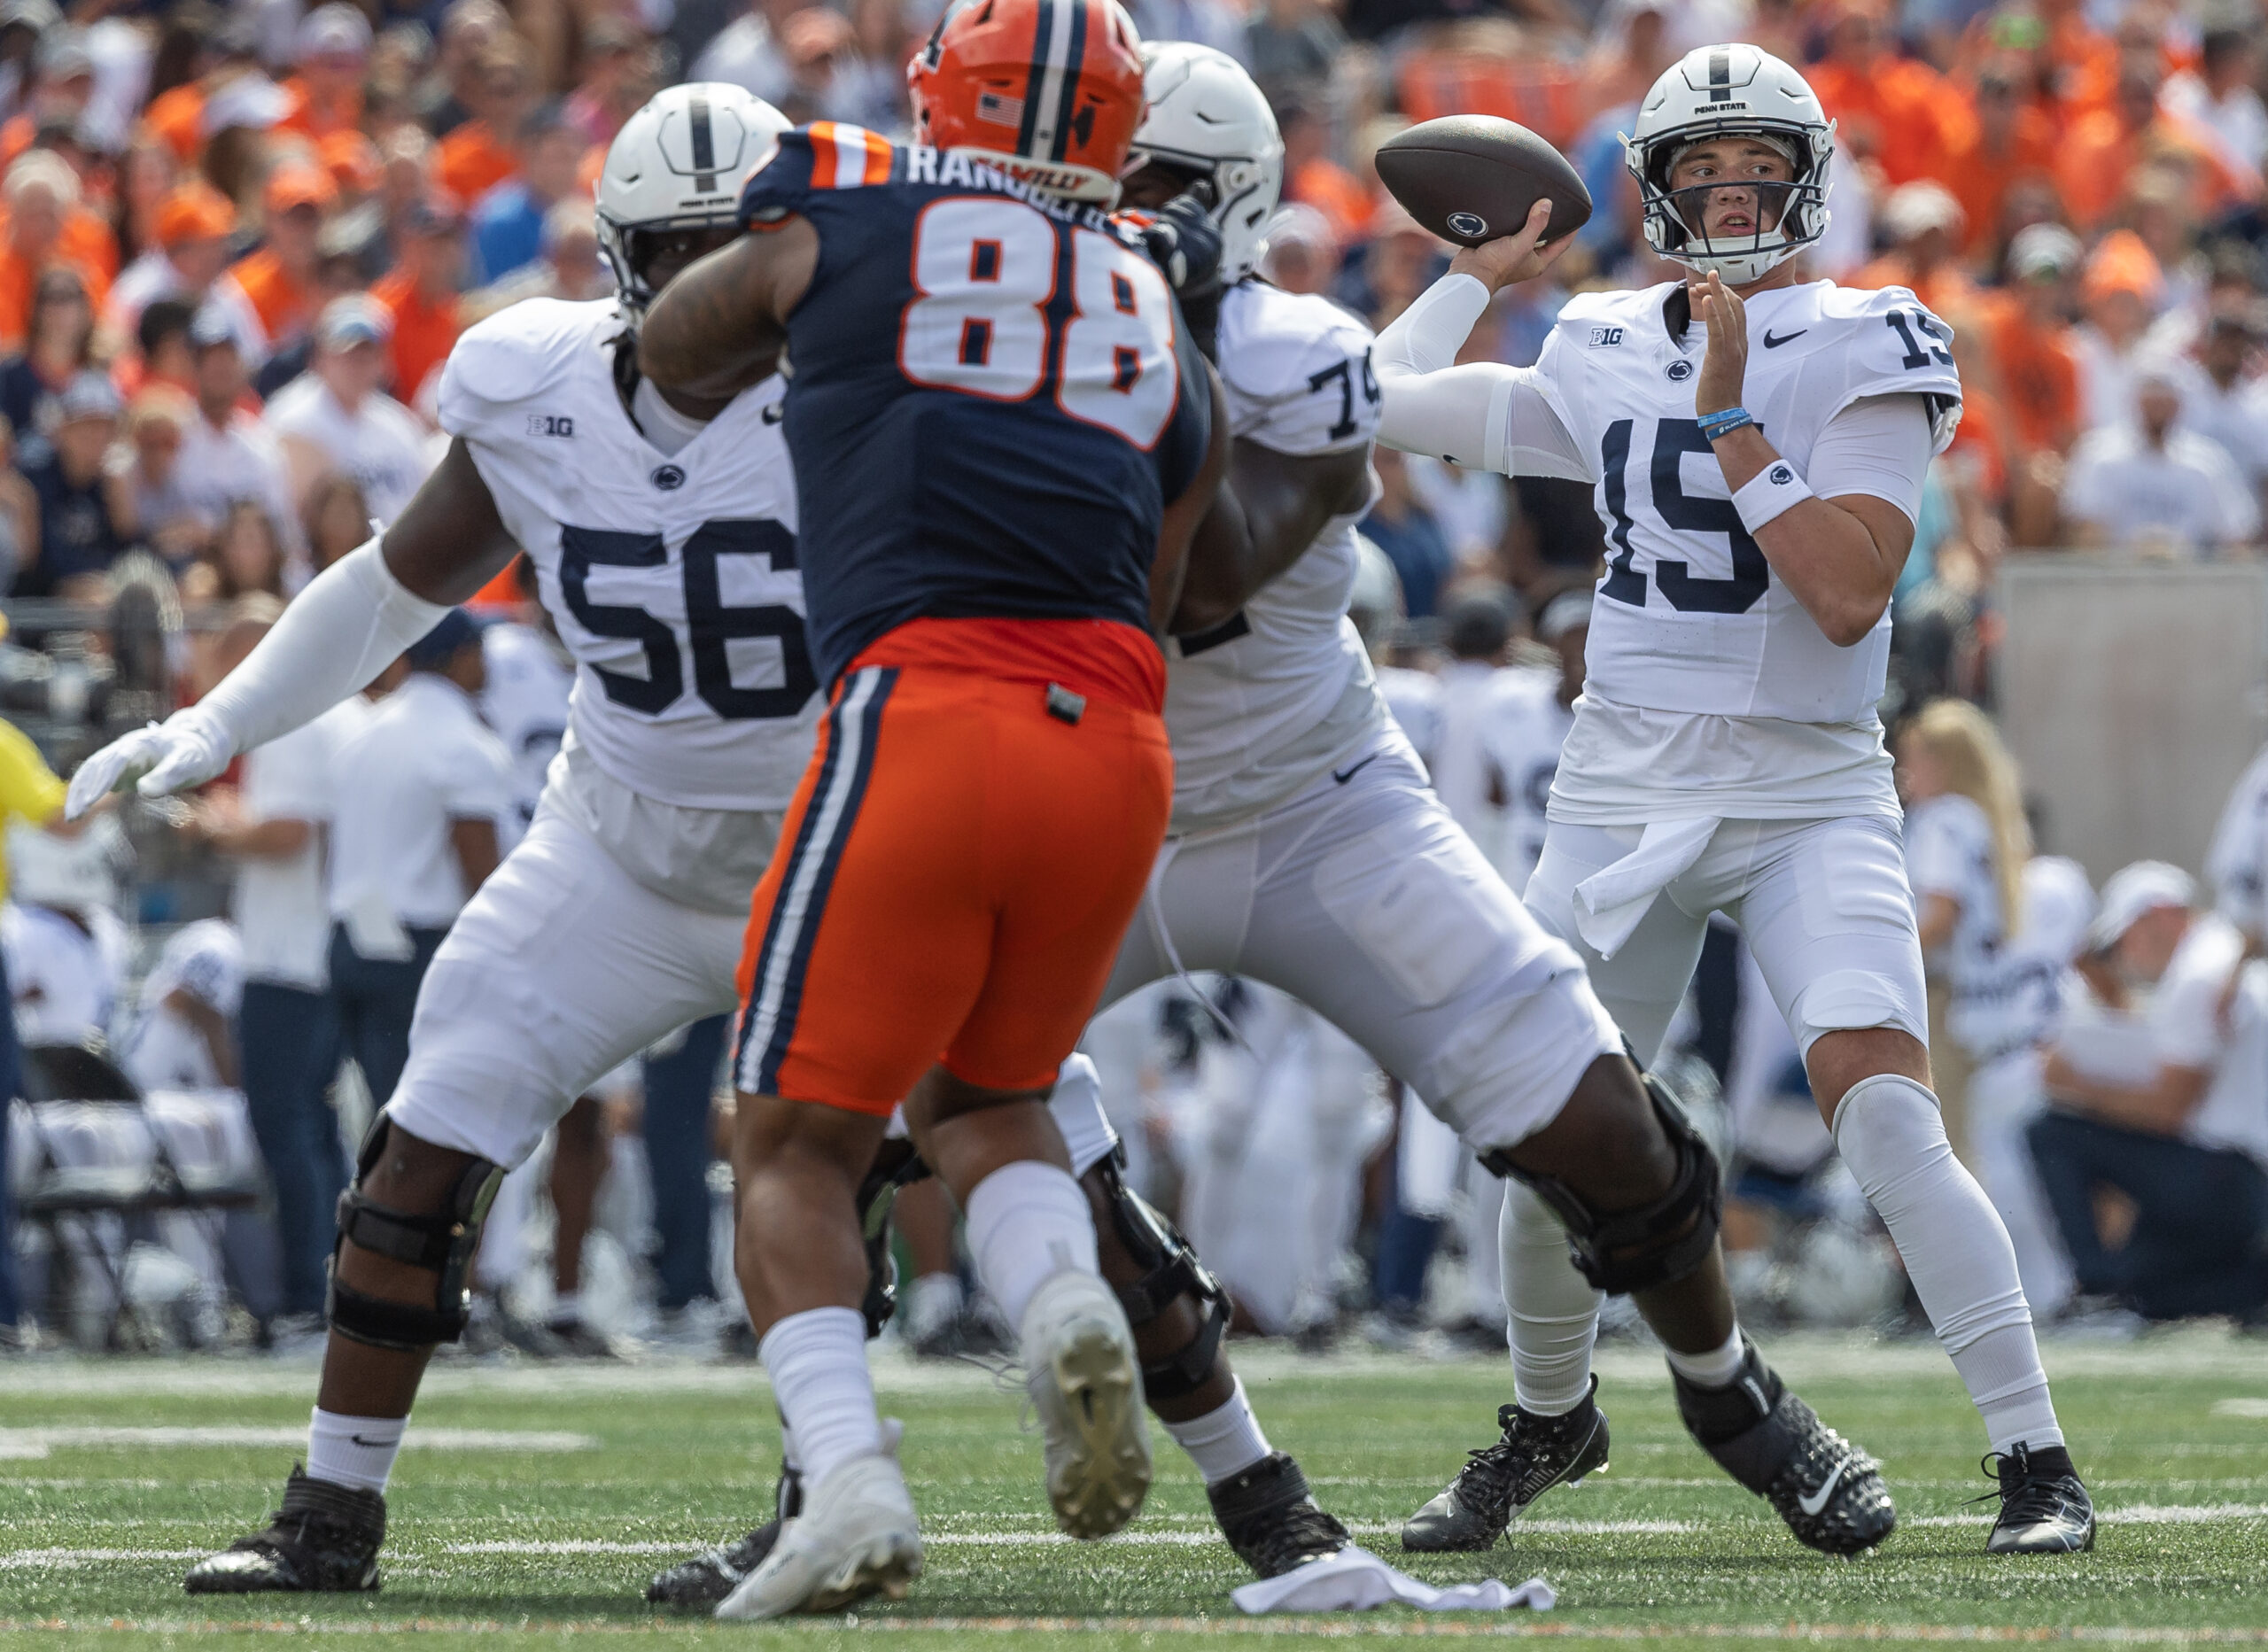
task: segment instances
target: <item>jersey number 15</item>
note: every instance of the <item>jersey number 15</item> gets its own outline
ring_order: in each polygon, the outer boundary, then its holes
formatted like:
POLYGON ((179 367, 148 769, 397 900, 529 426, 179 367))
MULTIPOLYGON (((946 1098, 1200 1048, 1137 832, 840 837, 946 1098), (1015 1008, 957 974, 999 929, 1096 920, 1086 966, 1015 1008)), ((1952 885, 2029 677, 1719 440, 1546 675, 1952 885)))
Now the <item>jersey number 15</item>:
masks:
POLYGON ((1171 302, 1162 275, 1146 259, 1092 229, 1069 228, 1072 312, 1058 330, 1047 312, 1058 289, 1058 226, 1035 208, 1013 201, 950 197, 925 207, 915 227, 912 275, 920 294, 903 314, 897 361, 907 379, 1000 402, 1027 400, 1052 380, 1055 402, 1070 417, 1112 430, 1144 451, 1153 447, 1176 409, 1179 392, 1171 302))

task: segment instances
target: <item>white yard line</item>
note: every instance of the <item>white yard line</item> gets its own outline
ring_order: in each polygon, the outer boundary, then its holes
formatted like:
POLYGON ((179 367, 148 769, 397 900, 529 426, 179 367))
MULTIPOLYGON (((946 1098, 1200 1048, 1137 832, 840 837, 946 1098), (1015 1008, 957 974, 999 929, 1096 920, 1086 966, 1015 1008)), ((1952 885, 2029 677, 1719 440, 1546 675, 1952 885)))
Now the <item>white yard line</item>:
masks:
MULTIPOLYGON (((1580 1625, 1552 1617, 1483 1615, 1411 1619, 1354 1614, 1250 1618, 1228 1616, 1133 1617, 1008 1617, 873 1618, 852 1615, 810 1622, 812 1631, 834 1636, 853 1630, 884 1635, 928 1633, 1065 1637, 1086 1634, 1294 1637, 1303 1639, 1548 1639, 1556 1642, 1706 1640, 1821 1643, 1919 1641, 1984 1643, 2059 1641, 2180 1646, 2268 1644, 2268 1630, 2165 1627, 2047 1628, 2032 1625, 1837 1625, 1798 1622, 1580 1625)), ((507 1621, 473 1618, 327 1619, 318 1632, 324 1640, 416 1632, 423 1635, 540 1634, 555 1637, 638 1636, 651 1641, 656 1630, 653 1619, 543 1619, 523 1617, 507 1621)), ((165 1618, 0 1619, 0 1634, 77 1634, 97 1631, 182 1635, 219 1633, 307 1636, 314 1632, 307 1618, 165 1618)))
MULTIPOLYGON (((289 1425, 142 1426, 69 1425, 0 1429, 0 1459, 37 1460, 59 1448, 141 1448, 255 1446, 303 1445, 307 1438, 306 1424, 289 1425)), ((403 1444, 422 1448, 466 1452, 520 1452, 555 1454, 598 1450, 602 1442, 591 1435, 561 1431, 535 1431, 423 1428, 410 1431, 403 1444)))

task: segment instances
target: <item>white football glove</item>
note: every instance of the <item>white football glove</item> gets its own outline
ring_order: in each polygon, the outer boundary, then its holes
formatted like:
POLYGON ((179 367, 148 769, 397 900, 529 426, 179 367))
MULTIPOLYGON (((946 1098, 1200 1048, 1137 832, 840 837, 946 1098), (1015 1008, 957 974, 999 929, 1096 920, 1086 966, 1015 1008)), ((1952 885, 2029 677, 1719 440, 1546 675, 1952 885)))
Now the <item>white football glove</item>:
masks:
POLYGON ((143 797, 156 798, 190 788, 220 775, 235 754, 235 740, 220 718, 199 706, 175 712, 163 725, 151 724, 119 739, 94 753, 81 764, 69 783, 65 810, 66 819, 77 819, 105 795, 134 785, 143 797))

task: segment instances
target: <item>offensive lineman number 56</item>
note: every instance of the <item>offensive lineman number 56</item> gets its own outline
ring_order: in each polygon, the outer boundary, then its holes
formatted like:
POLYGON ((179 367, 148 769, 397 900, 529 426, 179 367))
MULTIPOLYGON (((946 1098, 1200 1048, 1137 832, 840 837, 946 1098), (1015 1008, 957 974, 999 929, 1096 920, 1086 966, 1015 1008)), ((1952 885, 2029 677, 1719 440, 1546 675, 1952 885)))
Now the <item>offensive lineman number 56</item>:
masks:
POLYGON ((1056 224, 1035 208, 1011 200, 941 199, 924 209, 915 229, 913 274, 920 295, 904 311, 898 352, 899 368, 915 383, 1002 401, 1023 401, 1052 376, 1056 400, 1065 414, 1115 432, 1144 451, 1153 446, 1177 407, 1179 389, 1170 300, 1163 276, 1148 260, 1099 232, 1070 228, 1072 311, 1055 341, 1046 308, 1056 293, 1059 244, 1056 224))

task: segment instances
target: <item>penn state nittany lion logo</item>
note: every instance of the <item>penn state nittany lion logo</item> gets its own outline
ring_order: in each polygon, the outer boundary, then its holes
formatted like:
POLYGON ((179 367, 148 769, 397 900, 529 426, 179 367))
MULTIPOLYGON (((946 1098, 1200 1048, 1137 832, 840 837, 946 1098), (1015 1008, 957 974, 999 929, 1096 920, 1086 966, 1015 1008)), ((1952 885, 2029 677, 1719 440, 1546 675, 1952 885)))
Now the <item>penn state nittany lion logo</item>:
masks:
POLYGON ((1449 214, 1446 221, 1447 227, 1459 236, 1476 239, 1485 235, 1488 227, 1485 219, 1468 212, 1459 212, 1449 214))

